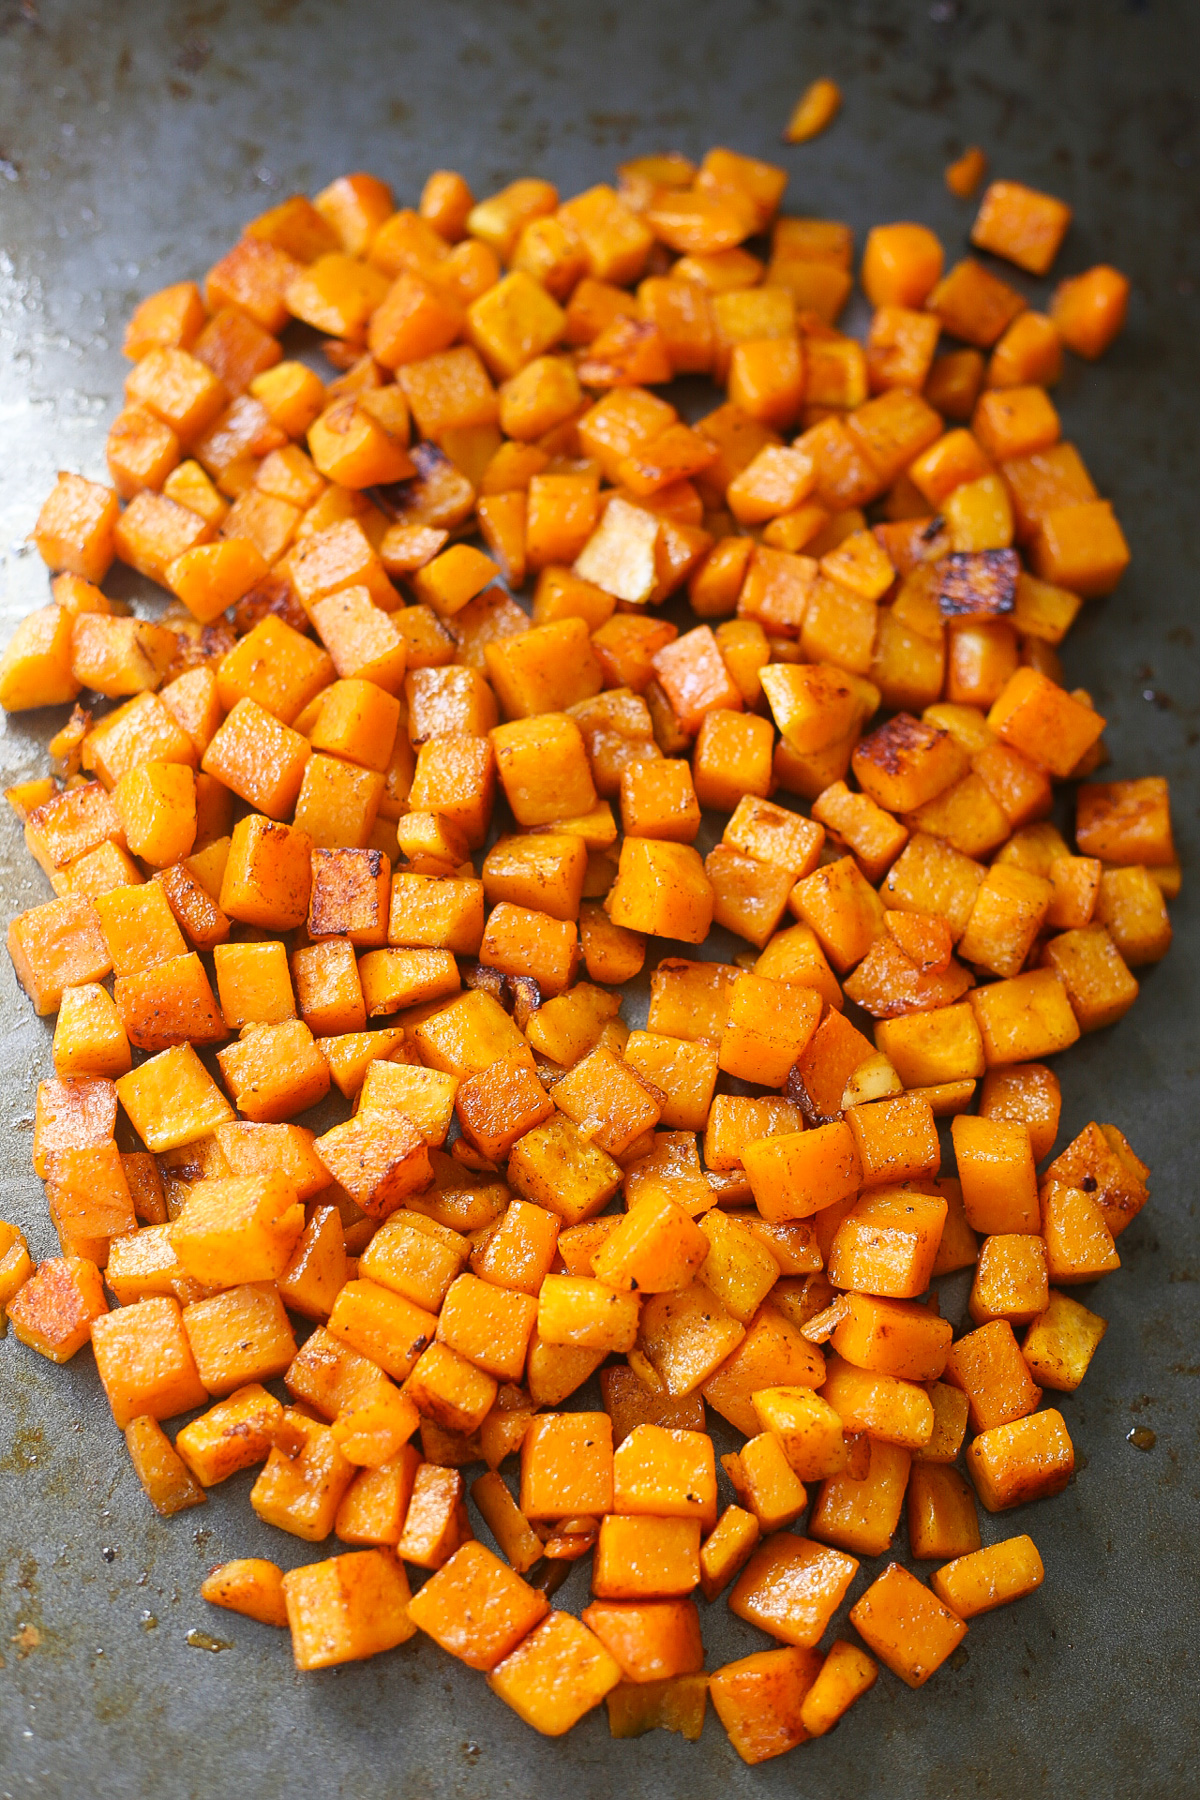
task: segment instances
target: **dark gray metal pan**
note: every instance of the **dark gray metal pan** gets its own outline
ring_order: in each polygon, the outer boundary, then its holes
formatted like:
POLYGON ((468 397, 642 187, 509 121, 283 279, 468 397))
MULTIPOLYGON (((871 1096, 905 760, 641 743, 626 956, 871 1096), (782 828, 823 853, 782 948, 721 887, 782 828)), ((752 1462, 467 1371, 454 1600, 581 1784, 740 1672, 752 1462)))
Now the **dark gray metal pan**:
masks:
MULTIPOLYGON (((585 1800, 817 1793, 823 1800, 1023 1795, 1177 1797, 1200 1792, 1196 1675, 1200 1268, 1192 1153, 1200 1091, 1195 868, 1200 671, 1195 639, 1200 146, 1196 76, 1200 12, 1185 0, 1059 0, 1053 7, 971 0, 853 0, 813 5, 743 0, 441 1, 196 0, 0 0, 0 532, 3 632, 45 595, 45 570, 22 543, 58 466, 102 475, 104 436, 123 381, 120 328, 135 299, 165 282, 201 273, 269 201, 362 166, 386 176, 409 204, 432 167, 461 168, 478 194, 528 172, 578 192, 629 154, 674 146, 697 156, 714 141, 781 160, 793 174, 785 208, 850 220, 923 219, 958 252, 973 212, 943 188, 943 164, 970 141, 984 144, 997 171, 1053 190, 1077 208, 1059 273, 1112 259, 1135 280, 1128 332, 1099 369, 1071 363, 1056 399, 1104 494, 1113 496, 1134 551, 1133 569, 1111 599, 1090 604, 1066 647, 1066 667, 1108 717, 1113 773, 1170 775, 1186 888, 1172 909, 1177 941, 1127 1019, 1061 1058, 1065 1140, 1093 1116, 1118 1123, 1153 1166, 1153 1202, 1119 1243, 1125 1267, 1096 1296, 1110 1329, 1083 1390, 1062 1405, 1081 1456, 1077 1480, 1060 1500, 984 1524, 986 1539, 1030 1529, 1048 1566, 1039 1594, 974 1626, 955 1661, 915 1696, 887 1674, 831 1737, 754 1771, 741 1766, 712 1717, 698 1747, 662 1735, 612 1743, 603 1710, 560 1743, 538 1740, 474 1676, 422 1640, 367 1664, 300 1678, 282 1635, 204 1606, 196 1590, 210 1564, 238 1553, 311 1561, 309 1548, 258 1525, 242 1477, 213 1492, 208 1506, 166 1523, 149 1512, 85 1353, 60 1372, 7 1339, 0 1346, 0 1797, 312 1795, 362 1800, 465 1800, 566 1792, 585 1800), (783 150, 778 133, 799 89, 822 73, 843 83, 846 106, 835 128, 811 145, 783 150), (1157 1433, 1147 1455, 1126 1441, 1135 1424, 1157 1433), (216 1654, 188 1643, 195 1630, 225 1643, 216 1654)), ((40 1184, 28 1168, 34 1095, 51 1042, 0 957, 0 1037, 6 1127, 0 1135, 0 1214, 22 1224, 37 1255, 54 1249, 40 1184)), ((49 896, 7 809, 0 809, 0 884, 6 915, 49 896)), ((33 714, 8 720, 0 739, 3 784, 40 771, 51 721, 33 714)), ((766 1643, 718 1604, 704 1615, 710 1666, 766 1643)), ((586 1575, 577 1569, 559 1596, 576 1609, 586 1601, 586 1575)))

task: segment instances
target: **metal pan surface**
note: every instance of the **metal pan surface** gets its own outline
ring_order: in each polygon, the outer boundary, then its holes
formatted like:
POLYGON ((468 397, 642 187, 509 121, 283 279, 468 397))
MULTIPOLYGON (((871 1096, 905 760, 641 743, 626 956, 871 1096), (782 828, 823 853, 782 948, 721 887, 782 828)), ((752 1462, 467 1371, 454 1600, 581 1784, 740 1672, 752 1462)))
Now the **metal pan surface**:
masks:
MULTIPOLYGON (((59 1371, 7 1339, 0 1343, 0 1797, 70 1800, 93 1792, 171 1800, 308 1793, 351 1800, 477 1800, 567 1791, 580 1800, 706 1800, 810 1791, 826 1800, 999 1800, 1013 1794, 1168 1799, 1199 1793, 1194 1621, 1200 1604, 1196 1519, 1200 1410, 1200 1254, 1191 1151, 1200 1096, 1200 993, 1195 882, 1200 714, 1195 507, 1200 317, 1198 62, 1200 11, 1186 0, 845 1, 665 0, 642 6, 575 0, 239 0, 0 0, 0 632, 45 596, 45 570, 23 542, 59 466, 103 476, 105 433, 122 391, 121 323, 139 296, 204 270, 270 201, 359 167, 378 171, 411 204, 432 167, 459 168, 481 195, 522 173, 546 174, 567 194, 606 178, 624 156, 672 146, 698 156, 713 142, 783 161, 792 174, 785 210, 870 223, 916 217, 959 254, 974 210, 945 191, 942 166, 971 141, 987 147, 994 170, 1065 196, 1077 211, 1058 273, 1111 259, 1135 280, 1128 332, 1097 370, 1072 361, 1055 401, 1131 539, 1135 563, 1115 596, 1089 605, 1066 648, 1066 668, 1109 720, 1113 775, 1168 774, 1185 874, 1170 959, 1147 972, 1133 1013, 1063 1057, 1064 1142, 1092 1117, 1118 1123, 1153 1166, 1153 1201, 1120 1242, 1124 1267, 1096 1301, 1110 1328, 1085 1388, 1062 1404, 1081 1456, 1077 1479, 1059 1501, 984 1524, 985 1540, 1030 1529, 1048 1568, 1039 1594, 974 1626, 954 1662, 917 1696, 886 1674, 839 1730, 779 1762, 743 1768, 711 1715, 698 1747, 660 1733, 634 1744, 611 1742, 602 1708, 562 1742, 537 1739, 469 1672, 425 1643, 317 1677, 295 1674, 284 1636, 204 1606, 196 1589, 212 1563, 243 1553, 302 1563, 321 1553, 260 1526, 247 1505, 248 1476, 213 1491, 208 1506, 166 1523, 146 1507, 86 1353, 59 1371), (834 129, 810 145, 783 149, 778 133, 800 88, 825 73, 842 83, 846 105, 834 129), (1134 1425, 1157 1434, 1146 1455, 1126 1440, 1134 1425)), ((54 1250, 41 1187, 28 1168, 34 1096, 51 1044, 0 957, 0 1212, 25 1228, 36 1256, 54 1250)), ((49 897, 9 809, 0 807, 0 897, 7 915, 49 897)), ((3 786, 41 770, 51 721, 29 714, 8 720, 0 738, 3 786)), ((766 1644, 718 1603, 704 1618, 710 1666, 766 1644)), ((558 1603, 586 1604, 586 1576, 576 1569, 558 1603)), ((962 1281, 943 1296, 957 1324, 966 1304, 962 1281)))

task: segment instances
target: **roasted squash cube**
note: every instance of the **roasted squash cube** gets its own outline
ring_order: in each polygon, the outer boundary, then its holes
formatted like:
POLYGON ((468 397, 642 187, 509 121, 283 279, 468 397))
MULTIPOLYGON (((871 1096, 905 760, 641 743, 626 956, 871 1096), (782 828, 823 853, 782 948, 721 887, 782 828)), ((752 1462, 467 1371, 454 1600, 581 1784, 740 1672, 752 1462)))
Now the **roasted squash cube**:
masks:
POLYGON ((878 1657, 911 1688, 921 1687, 959 1645, 968 1628, 963 1620, 901 1565, 893 1562, 851 1609, 850 1620, 878 1657))
POLYGON ((980 1499, 990 1513, 1062 1492, 1069 1481, 1075 1465, 1074 1448, 1061 1415, 1056 1409, 1047 1409, 979 1433, 965 1453, 968 1469, 980 1499))
POLYGON ((801 1718, 803 1704, 821 1669, 822 1658, 819 1651, 793 1646, 782 1649, 758 1652, 719 1668, 710 1678, 709 1690, 713 1705, 742 1761, 752 1766, 781 1755, 803 1743, 809 1734, 801 1718))
POLYGON ((531 1520, 550 1520, 573 1516, 606 1514, 613 1509, 613 1468, 612 1423, 607 1413, 539 1413, 530 1422, 521 1450, 520 1510, 531 1520))
POLYGON ((713 891, 699 854, 690 845, 656 839, 627 837, 622 844, 617 880, 610 893, 606 908, 615 925, 651 935, 673 938, 688 943, 703 943, 712 921, 713 891))
POLYGON ((621 1682, 622 1668, 596 1636, 568 1613, 552 1613, 487 1676, 489 1687, 528 1724, 546 1736, 560 1737, 621 1682))
POLYGON ((302 1670, 329 1667, 377 1654, 408 1640, 417 1629, 407 1613, 411 1595, 403 1564, 388 1549, 374 1548, 346 1554, 289 1571, 282 1580, 296 1666, 302 1670))
POLYGON ((108 1313, 102 1278, 96 1265, 86 1258, 70 1257, 46 1259, 7 1303, 7 1315, 19 1340, 55 1362, 67 1362, 90 1339, 93 1322, 108 1313))

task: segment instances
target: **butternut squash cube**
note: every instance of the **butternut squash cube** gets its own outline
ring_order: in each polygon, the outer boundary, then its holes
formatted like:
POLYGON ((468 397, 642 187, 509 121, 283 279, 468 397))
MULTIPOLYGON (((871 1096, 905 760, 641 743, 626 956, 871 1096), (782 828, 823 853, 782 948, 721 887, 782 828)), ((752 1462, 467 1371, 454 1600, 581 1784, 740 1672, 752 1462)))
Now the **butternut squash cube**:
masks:
POLYGON ((973 259, 965 258, 938 282, 927 298, 926 305, 940 320, 944 329, 952 335, 982 348, 990 347, 1025 306, 1023 297, 973 259))
POLYGON ((951 1324, 917 1304, 853 1293, 846 1297, 846 1309, 831 1333, 830 1344, 836 1355, 858 1368, 912 1382, 935 1382, 941 1376, 952 1341, 951 1324))
POLYGON ((157 1155, 193 1143, 235 1116, 232 1107, 210 1075, 189 1043, 164 1050, 117 1080, 116 1092, 136 1131, 151 1152, 157 1155))
POLYGON ((285 945, 281 942, 269 940, 259 943, 216 946, 214 953, 219 998, 225 1023, 232 1030, 239 1030, 248 1024, 276 1024, 295 1017, 296 1012, 285 945))
POLYGON ((691 1593, 700 1581, 700 1520, 695 1518, 667 1518, 610 1514, 601 1520, 592 1579, 593 1592, 598 1598, 622 1600, 681 1597, 691 1593))
POLYGON ((771 1432, 778 1438, 789 1465, 803 1482, 821 1480, 841 1472, 846 1465, 848 1456, 841 1418, 827 1400, 805 1387, 773 1386, 756 1391, 750 1398, 762 1430, 771 1432))
POLYGON ((584 1620, 620 1663, 626 1681, 643 1686, 699 1673, 703 1666, 703 1650, 698 1612, 690 1599, 644 1603, 594 1602, 585 1611, 584 1620))
POLYGON ((197 1481, 204 1487, 215 1485, 237 1472, 265 1460, 271 1449, 283 1410, 278 1400, 259 1384, 249 1384, 220 1401, 179 1431, 175 1447, 197 1481))
POLYGON ((482 1545, 472 1542, 463 1545, 436 1573, 410 1605, 409 1616, 418 1627, 428 1632, 440 1645, 471 1667, 488 1671, 512 1651, 550 1609, 546 1597, 482 1545))
POLYGON ((1044 1578, 1043 1564, 1035 1546, 1027 1535, 1021 1535, 959 1557, 932 1575, 931 1584, 938 1595, 958 1616, 968 1619, 1025 1596, 1040 1586, 1044 1578))
POLYGON ((410 1588, 402 1563, 388 1549, 376 1548, 354 1552, 289 1571, 283 1578, 283 1590, 296 1665, 301 1670, 329 1667, 375 1655, 408 1640, 417 1628, 409 1618, 410 1588))
POLYGON ((809 1131, 788 1133, 745 1144, 740 1156, 762 1217, 774 1222, 805 1218, 857 1193, 863 1176, 853 1135, 846 1123, 837 1120, 809 1131))
POLYGON ((102 1077, 56 1077, 39 1084, 35 1104, 33 1155, 34 1172, 44 1178, 49 1173, 49 1156, 66 1150, 105 1145, 112 1140, 117 1120, 116 1102, 118 1091, 114 1082, 102 1077))
POLYGON ((500 781, 518 824, 526 828, 541 826, 588 812, 597 802, 582 733, 574 720, 561 713, 544 713, 537 718, 519 719, 497 728, 491 733, 500 781))
POLYGON ((608 1155, 619 1156, 658 1122, 662 1111, 657 1101, 632 1069, 601 1045, 555 1084, 552 1095, 555 1105, 608 1155))
POLYGON ((112 489, 87 480, 82 476, 60 471, 53 489, 41 509, 32 535, 40 555, 51 571, 66 570, 96 584, 102 582, 114 557, 114 530, 120 511, 117 495, 112 489))
POLYGON ((90 1339, 93 1322, 108 1312, 100 1270, 87 1258, 69 1257, 45 1259, 7 1304, 7 1316, 19 1341, 55 1362, 65 1363, 90 1339))
POLYGON ((588 1514, 601 1515, 613 1510, 613 1468, 612 1423, 606 1412, 542 1413, 532 1418, 521 1449, 520 1510, 532 1521, 588 1514))
POLYGON ((147 1496, 160 1514, 167 1517, 207 1499, 155 1419, 145 1416, 131 1421, 125 1432, 126 1444, 135 1470, 147 1496))
POLYGON ((981 1250, 969 1301, 970 1316, 979 1325, 1004 1317, 1016 1325, 1027 1324, 1049 1306, 1049 1292, 1045 1243, 1038 1235, 1018 1234, 994 1234, 986 1238, 981 1250))
MULTIPOLYGON (((763 1531, 774 1532, 792 1522, 807 1504, 807 1492, 787 1460, 781 1441, 773 1433, 765 1432, 749 1439, 739 1453, 722 1457, 722 1463, 741 1501, 750 1508, 763 1531)), ((780 1540, 771 1539, 772 1546, 780 1540)))
POLYGON ((921 1687, 952 1653, 968 1630, 966 1624, 900 1564, 892 1563, 851 1609, 851 1622, 878 1657, 911 1688, 921 1687))
POLYGON ((1078 355, 1094 360, 1102 354, 1124 325, 1130 287, 1129 279, 1109 265, 1099 265, 1060 283, 1051 298, 1051 317, 1064 343, 1078 355))
POLYGON ((996 1320, 967 1334, 955 1343, 946 1362, 946 1381, 967 1394, 970 1420, 975 1431, 986 1431, 1033 1413, 1041 1396, 1021 1356, 1009 1320, 996 1320))
POLYGON ((906 714, 900 714, 861 741, 853 756, 854 773, 869 796, 885 809, 900 813, 912 813, 961 777, 968 767, 963 753, 948 733, 932 728, 906 714))
POLYGON ((347 1283, 337 1298, 329 1320, 329 1332, 375 1363, 398 1382, 406 1379, 426 1346, 433 1341, 436 1323, 433 1315, 371 1280, 357 1279, 347 1283))
POLYGON ((1095 1030, 1112 1023, 1126 1012, 1136 999, 1139 987, 1103 924, 1093 924, 1081 929, 1063 932, 1050 940, 1043 955, 1044 963, 1057 974, 1062 982, 1081 1031, 1095 1030))
POLYGON ((469 848, 479 848, 486 837, 491 818, 495 787, 496 757, 489 740, 457 735, 434 739, 420 747, 408 797, 412 812, 431 811, 466 835, 469 848))
POLYGON ((651 935, 673 938, 688 943, 703 943, 712 921, 713 891, 699 855, 690 845, 656 839, 627 837, 622 845, 617 877, 606 906, 614 925, 651 935))
POLYGON ((544 1343, 566 1345, 609 1353, 623 1353, 633 1348, 636 1343, 640 1302, 636 1294, 619 1292, 600 1281, 584 1276, 548 1274, 543 1281, 537 1300, 537 1326, 539 1338, 544 1343))
POLYGON ((942 1196, 921 1195, 910 1189, 882 1189, 859 1200, 837 1229, 828 1260, 828 1277, 835 1286, 897 1299, 916 1298, 925 1291, 946 1218, 947 1204, 942 1196))
POLYGON ((112 1140, 104 1144, 51 1151, 44 1157, 48 1208, 65 1255, 84 1255, 104 1267, 108 1257, 108 1239, 124 1236, 135 1229, 135 1214, 119 1151, 112 1140))
POLYGON ((240 1041, 217 1053, 222 1075, 234 1095, 241 1114, 257 1122, 278 1122, 317 1103, 329 1091, 329 1067, 316 1045, 309 1027, 300 1020, 285 1020, 279 1023, 259 1025, 240 1041))
POLYGON ((0 661, 0 704, 9 712, 72 701, 80 690, 81 680, 75 671, 72 616, 63 606, 51 605, 35 610, 18 623, 0 661))
POLYGON ((224 1395, 247 1383, 271 1380, 285 1373, 296 1353, 295 1336, 274 1282, 241 1285, 187 1304, 183 1321, 201 1380, 210 1393, 224 1395))
MULTIPOLYGON (((452 1283, 444 1301, 437 1327, 437 1339, 498 1380, 519 1381, 524 1367, 527 1348, 539 1310, 536 1300, 530 1295, 498 1287, 471 1274, 462 1274, 452 1283)), ((593 1510, 583 1505, 564 1509, 567 1514, 593 1510)))
MULTIPOLYGON (((405 1384, 404 1398, 422 1414, 447 1430, 467 1434, 477 1431, 493 1405, 497 1391, 497 1381, 443 1344, 433 1343, 423 1350, 405 1384)), ((410 1433, 418 1421, 414 1412, 410 1433)), ((344 1453, 350 1453, 343 1441, 344 1453)), ((394 1455, 398 1445, 388 1453, 394 1455)))
POLYGON ((1027 1061, 1049 1055, 1077 1041, 1080 1030, 1063 981, 1055 969, 1045 968, 973 989, 968 998, 983 1040, 984 1055, 988 1068, 1027 1061))
POLYGON ((749 973, 740 975, 730 988, 728 1024, 722 1036, 718 1059, 720 1068, 729 1074, 766 1086, 782 1088, 795 1061, 805 1051, 819 1023, 822 1003, 820 995, 811 989, 797 988, 749 973))
POLYGON ((788 1644, 811 1648, 819 1640, 857 1571, 857 1559, 787 1532, 772 1537, 755 1551, 729 1597, 731 1611, 788 1644))
POLYGON ((20 913, 9 925, 7 943, 17 977, 40 1016, 58 1011, 64 989, 102 980, 113 967, 96 910, 87 898, 67 896, 20 913))
POLYGON ((782 1755, 804 1742, 809 1734, 801 1719, 802 1704, 818 1676, 822 1660, 819 1651, 791 1646, 783 1649, 757 1652, 719 1668, 710 1678, 709 1690, 713 1705, 742 1761, 752 1766, 782 1755))
POLYGON ((694 787, 701 805, 732 811, 745 794, 766 798, 773 784, 772 765, 773 732, 769 721, 724 706, 706 713, 700 724, 692 759, 694 787))
POLYGON ((1070 1480, 1075 1461, 1073 1446, 1060 1412, 1047 1409, 979 1433, 966 1451, 967 1467, 982 1503, 991 1513, 1061 1492, 1070 1480))
POLYGON ((261 1175, 201 1180, 193 1184, 187 1207, 170 1228, 171 1243, 185 1270, 209 1287, 229 1287, 245 1282, 273 1280, 284 1271, 304 1225, 295 1190, 280 1173, 272 1172, 261 1175))
POLYGON ((598 1279, 613 1289, 641 1292, 666 1292, 687 1286, 709 1253, 708 1240, 681 1206, 667 1196, 643 1201, 620 1220, 596 1253, 591 1265, 598 1279))
POLYGON ((1051 196, 1014 181, 993 181, 985 191, 971 234, 971 242, 977 247, 1003 257, 1034 275, 1045 275, 1053 262, 1071 222, 1071 207, 1051 196))
POLYGON ((1022 1354, 1034 1379, 1044 1388, 1072 1393, 1079 1387, 1107 1328, 1107 1322, 1067 1295, 1051 1289, 1047 1307, 1031 1323, 1022 1344, 1022 1354))
POLYGON ((1004 741, 1058 778, 1065 778, 1102 734, 1105 720, 1034 668, 1020 668, 1012 676, 988 713, 988 725, 1004 741))
POLYGON ((277 820, 294 809, 311 749, 306 739, 283 724, 251 699, 240 699, 215 734, 202 758, 203 772, 216 777, 259 812, 277 820))
POLYGON ((282 1569, 266 1559, 240 1558, 233 1559, 211 1572, 201 1585, 201 1596, 211 1604, 221 1606, 267 1625, 286 1627, 287 1619, 282 1587, 282 1569))
MULTIPOLYGON (((598 1214, 621 1186, 622 1168, 563 1113, 558 1113, 520 1138, 510 1154, 507 1173, 511 1185, 528 1199, 556 1213, 568 1227, 598 1214)), ((641 1135, 637 1121, 632 1137, 641 1135)))
POLYGON ((529 1725, 546 1736, 560 1737, 621 1682, 621 1667, 592 1632, 568 1613, 551 1613, 487 1676, 489 1687, 529 1725))
POLYGON ((952 1133, 967 1219, 973 1229, 985 1233, 1035 1232, 1040 1221, 1034 1165, 1028 1130, 1024 1124, 1000 1119, 958 1117, 952 1123, 952 1133))
MULTIPOLYGON (((1099 878, 1099 889, 1096 900, 1096 920, 1107 929, 1117 952, 1128 967, 1135 967, 1161 959, 1171 944, 1172 931, 1161 889, 1150 873, 1139 865, 1105 869, 1099 878)), ((1092 859, 1070 859, 1089 864, 1092 859)))
POLYGON ((1119 1267, 1120 1262, 1105 1215, 1090 1193, 1052 1179, 1046 1182, 1042 1196, 1042 1234, 1045 1240, 1048 1278, 1054 1283, 1065 1285, 1092 1280, 1119 1267))
POLYGON ((340 1183, 364 1212, 381 1220, 399 1206, 405 1197, 428 1186, 432 1178, 428 1149, 417 1127, 400 1112, 390 1116, 370 1111, 334 1127, 317 1140, 313 1147, 335 1181, 340 1183))
POLYGON ((129 1042, 118 1010, 105 989, 97 984, 89 983, 64 989, 55 1028, 53 1050, 55 1073, 61 1076, 88 1075, 115 1077, 126 1073, 132 1064, 129 1042))
POLYGON ((457 1092, 456 1107, 463 1133, 490 1162, 503 1161, 518 1139, 553 1114, 552 1102, 530 1066, 524 1050, 492 1064, 484 1073, 466 1078, 457 1092))
POLYGON ((831 1729, 855 1701, 875 1683, 878 1671, 873 1661, 855 1646, 839 1639, 831 1647, 816 1680, 806 1695, 801 1708, 801 1722, 810 1736, 821 1736, 831 1729))

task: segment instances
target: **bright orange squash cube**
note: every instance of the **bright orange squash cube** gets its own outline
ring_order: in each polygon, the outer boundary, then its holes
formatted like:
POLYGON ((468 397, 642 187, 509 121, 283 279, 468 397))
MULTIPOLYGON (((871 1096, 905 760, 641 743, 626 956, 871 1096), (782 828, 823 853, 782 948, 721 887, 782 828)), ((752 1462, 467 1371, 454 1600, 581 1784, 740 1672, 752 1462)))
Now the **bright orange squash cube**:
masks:
POLYGON ((850 1617, 857 1630, 880 1659, 911 1688, 921 1687, 959 1645, 968 1628, 963 1621, 900 1564, 892 1563, 852 1608, 850 1617))
POLYGON ((296 1666, 302 1670, 331 1667, 394 1648, 414 1635, 416 1627, 409 1617, 410 1590, 403 1564, 389 1550, 376 1548, 349 1553, 287 1572, 282 1583, 296 1666))

